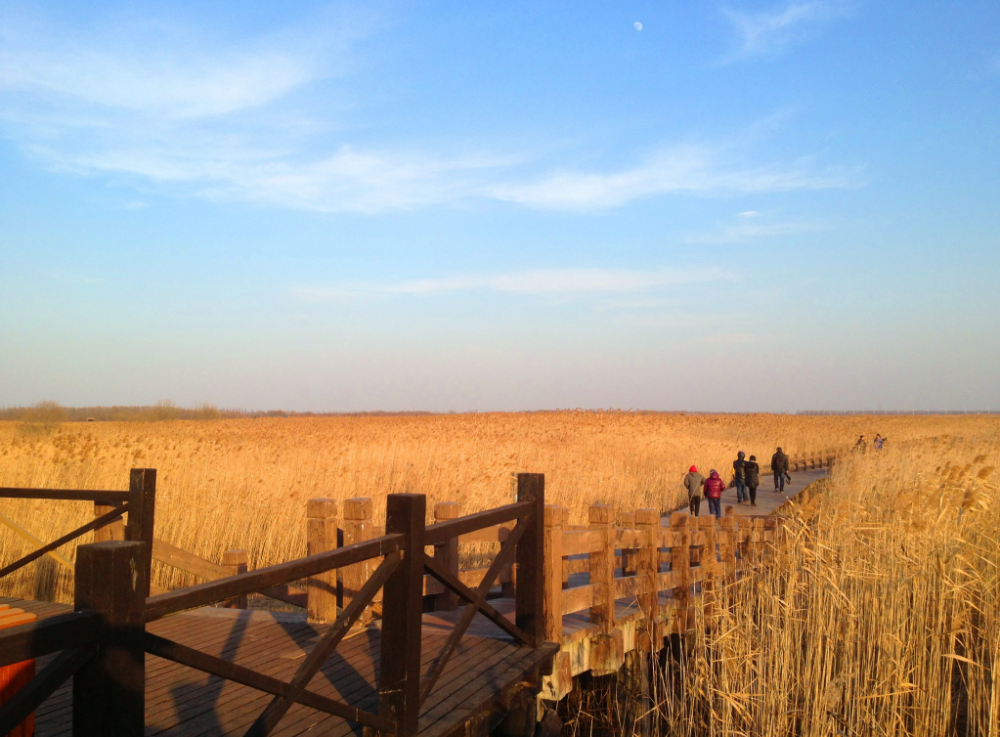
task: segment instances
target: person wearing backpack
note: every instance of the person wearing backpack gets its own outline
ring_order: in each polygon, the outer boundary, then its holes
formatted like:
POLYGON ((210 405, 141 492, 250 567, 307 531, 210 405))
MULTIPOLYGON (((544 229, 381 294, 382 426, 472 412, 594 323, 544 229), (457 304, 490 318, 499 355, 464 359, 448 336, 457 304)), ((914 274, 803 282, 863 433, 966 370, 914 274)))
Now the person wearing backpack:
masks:
POLYGON ((696 465, 692 465, 684 480, 684 485, 687 490, 690 514, 695 517, 699 517, 702 488, 705 482, 704 476, 698 473, 696 465))
POLYGON ((746 454, 742 451, 738 451, 738 459, 733 462, 733 468, 734 476, 733 481, 736 489, 737 497, 737 503, 741 504, 748 500, 745 471, 746 462, 744 459, 746 454))
POLYGON ((756 461, 756 455, 751 455, 746 463, 744 467, 747 489, 749 496, 751 506, 756 506, 756 495, 760 480, 759 473, 759 465, 756 461))
POLYGON ((725 488, 725 483, 719 475, 717 471, 713 469, 710 473, 710 477, 704 482, 705 494, 708 501, 710 514, 714 514, 717 518, 721 518, 721 499, 722 493, 725 488))

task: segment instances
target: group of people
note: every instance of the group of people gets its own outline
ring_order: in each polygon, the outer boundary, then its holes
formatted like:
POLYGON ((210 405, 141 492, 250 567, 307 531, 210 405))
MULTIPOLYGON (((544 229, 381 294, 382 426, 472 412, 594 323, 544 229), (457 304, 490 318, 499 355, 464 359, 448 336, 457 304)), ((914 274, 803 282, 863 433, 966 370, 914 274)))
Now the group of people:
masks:
MULTIPOLYGON (((716 469, 711 469, 707 480, 693 464, 684 480, 684 485, 687 490, 690 515, 699 517, 702 495, 708 501, 709 513, 721 518, 721 496, 727 485, 716 469)), ((748 501, 751 506, 756 506, 757 490, 760 483, 760 468, 755 455, 750 455, 748 460, 744 451, 739 451, 733 465, 733 478, 729 485, 736 487, 737 503, 742 504, 748 501)), ((788 456, 778 447, 771 460, 771 468, 774 475, 775 493, 784 493, 785 480, 790 481, 788 456)))
MULTIPOLYGON (((853 449, 856 452, 864 453, 867 449, 867 442, 864 435, 860 435, 853 449)), ((886 438, 884 438, 877 432, 871 446, 877 451, 881 451, 886 438)))

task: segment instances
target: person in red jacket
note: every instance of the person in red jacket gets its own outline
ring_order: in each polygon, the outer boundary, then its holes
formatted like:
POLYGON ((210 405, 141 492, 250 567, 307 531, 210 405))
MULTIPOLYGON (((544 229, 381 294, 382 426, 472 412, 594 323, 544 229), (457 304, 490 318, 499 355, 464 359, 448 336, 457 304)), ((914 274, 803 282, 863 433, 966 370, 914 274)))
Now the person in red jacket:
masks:
POLYGON ((717 471, 713 469, 710 473, 710 477, 704 482, 705 495, 708 501, 710 514, 714 514, 717 518, 721 518, 721 497, 726 485, 719 475, 717 471))

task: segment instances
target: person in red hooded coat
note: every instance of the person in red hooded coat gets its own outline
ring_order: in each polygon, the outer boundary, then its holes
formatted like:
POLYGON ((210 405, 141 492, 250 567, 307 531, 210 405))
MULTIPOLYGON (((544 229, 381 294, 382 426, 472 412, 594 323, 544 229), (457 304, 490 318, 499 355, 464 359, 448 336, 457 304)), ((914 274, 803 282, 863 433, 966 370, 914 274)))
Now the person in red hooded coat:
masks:
POLYGON ((709 478, 704 482, 705 495, 708 501, 710 514, 714 514, 717 518, 721 518, 721 497, 726 485, 719 475, 717 471, 713 469, 710 473, 709 478))

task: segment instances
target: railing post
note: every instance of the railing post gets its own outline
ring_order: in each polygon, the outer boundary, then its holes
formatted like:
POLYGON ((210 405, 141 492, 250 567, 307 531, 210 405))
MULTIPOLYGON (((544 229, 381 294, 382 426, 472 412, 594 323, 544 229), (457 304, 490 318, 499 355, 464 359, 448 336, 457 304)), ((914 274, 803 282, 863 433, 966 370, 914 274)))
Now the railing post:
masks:
POLYGON ((590 580, 594 587, 594 602, 590 612, 591 623, 600 624, 602 633, 606 634, 614 628, 615 598, 614 572, 615 568, 614 527, 615 511, 613 506, 604 504, 594 504, 589 509, 590 529, 599 534, 600 538, 599 551, 590 553, 590 580))
MULTIPOLYGON (((125 541, 125 530, 124 521, 120 519, 94 531, 94 542, 121 541, 125 541)), ((96 502, 94 504, 94 517, 98 518, 116 509, 119 505, 96 502)))
POLYGON ((534 473, 519 473, 517 477, 517 502, 531 502, 533 507, 525 529, 518 542, 515 553, 516 569, 515 624, 528 638, 530 647, 538 647, 545 639, 545 621, 544 602, 545 594, 544 559, 545 529, 544 474, 534 473))
MULTIPOLYGON (((622 546, 621 551, 621 571, 623 576, 636 575, 638 568, 639 549, 630 547, 622 546)), ((620 516, 620 528, 627 530, 636 529, 636 516, 634 512, 622 512, 620 516)))
MULTIPOLYGON (((337 501, 329 498, 315 498, 307 501, 307 555, 313 555, 330 551, 337 548, 337 501)), ((307 617, 309 622, 326 623, 335 621, 337 617, 337 572, 335 568, 309 577, 307 584, 307 617)))
MULTIPOLYGON (((569 588, 570 562, 568 558, 562 558, 561 567, 561 572, 562 588, 565 589, 569 588)), ((558 507, 559 513, 559 523, 564 533, 566 532, 569 519, 569 509, 564 506, 558 507)))
POLYGON ((562 573, 563 569, 562 546, 562 509, 554 505, 546 505, 544 511, 544 556, 545 576, 544 599, 545 619, 544 640, 562 644, 562 573))
POLYGON ((96 611, 102 618, 101 640, 98 651, 73 677, 73 695, 72 734, 76 737, 142 737, 144 733, 144 710, 145 700, 144 607, 148 584, 146 577, 147 546, 141 541, 114 541, 79 546, 76 551, 75 580, 75 609, 96 611))
MULTIPOLYGON (((458 537, 454 537, 434 546, 434 559, 446 570, 457 578, 459 569, 458 537)), ((461 515, 461 505, 456 502, 440 502, 434 506, 434 516, 435 522, 439 522, 456 519, 461 515)), ((458 604, 458 596, 446 588, 444 593, 438 594, 434 597, 434 611, 450 611, 456 609, 458 604)))
POLYGON ((757 517, 752 519, 752 525, 751 534, 749 540, 749 553, 748 557, 750 561, 756 564, 760 561, 764 538, 764 518, 757 517))
POLYGON ((719 537, 720 555, 727 582, 735 579, 736 565, 736 547, 737 517, 730 513, 720 520, 720 532, 719 537))
POLYGON ((718 612, 718 574, 719 570, 717 550, 717 523, 714 515, 699 518, 701 529, 705 537, 704 547, 702 551, 701 564, 703 575, 702 588, 705 604, 705 617, 711 624, 716 619, 718 612))
MULTIPOLYGON (((247 572, 248 568, 248 555, 246 549, 231 549, 224 551, 222 559, 222 566, 232 575, 236 575, 247 572)), ((248 608, 248 594, 240 594, 240 595, 227 600, 223 604, 224 608, 244 609, 248 608)))
POLYGON ((404 534, 406 539, 403 560, 389 578, 384 587, 379 689, 379 715, 397 723, 395 737, 412 737, 417 734, 420 702, 420 683, 424 540, 426 500, 422 494, 391 494, 387 496, 386 517, 386 534, 404 534))
POLYGON ((637 575, 646 579, 647 591, 639 595, 638 602, 646 620, 646 632, 650 641, 649 648, 641 648, 648 651, 657 652, 662 642, 658 620, 659 599, 658 592, 659 557, 659 541, 660 517, 655 509, 638 509, 635 514, 635 523, 638 529, 644 533, 643 544, 639 552, 637 575))
POLYGON ((671 569, 675 574, 675 586, 673 594, 675 605, 675 627, 677 634, 683 635, 687 629, 687 615, 691 594, 691 551, 692 535, 688 520, 692 518, 681 512, 674 512, 669 519, 674 538, 671 548, 671 569))
MULTIPOLYGON (((344 545, 348 546, 373 538, 372 499, 365 497, 347 499, 344 504, 344 545)), ((347 607, 370 576, 379 561, 371 559, 345 567, 342 574, 343 584, 343 607, 347 607)), ((365 625, 372 621, 372 612, 369 604, 359 621, 365 625)))
POLYGON ((125 540, 144 543, 142 566, 143 574, 142 579, 144 583, 143 598, 148 597, 151 580, 151 567, 154 532, 156 489, 156 469, 131 469, 130 478, 128 521, 125 530, 125 540))

